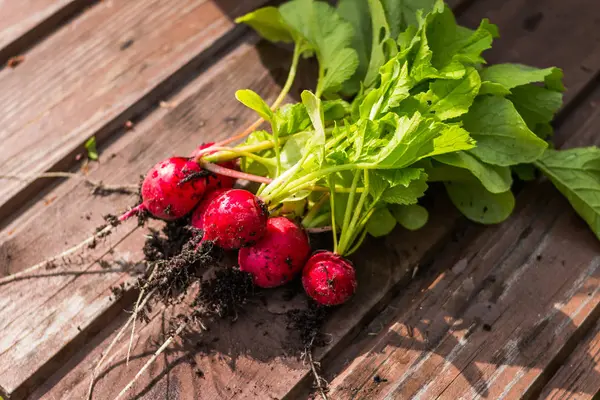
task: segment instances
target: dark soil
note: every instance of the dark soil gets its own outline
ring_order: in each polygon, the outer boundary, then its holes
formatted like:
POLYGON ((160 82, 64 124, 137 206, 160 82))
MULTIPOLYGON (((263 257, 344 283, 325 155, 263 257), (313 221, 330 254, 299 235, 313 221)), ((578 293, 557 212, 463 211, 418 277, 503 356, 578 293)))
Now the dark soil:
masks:
POLYGON ((186 219, 167 223, 161 232, 152 229, 144 247, 144 253, 149 266, 147 274, 138 281, 138 287, 145 287, 148 292, 154 290, 157 299, 166 304, 178 303, 183 295, 193 283, 199 281, 208 268, 218 264, 220 257, 212 243, 208 241, 201 243, 202 231, 188 226, 186 219))
MULTIPOLYGON (((201 242, 203 232, 188 225, 189 217, 168 223, 160 230, 150 228, 143 250, 147 266, 145 274, 137 280, 136 286, 148 293, 153 292, 151 300, 146 302, 144 309, 138 310, 138 317, 141 321, 148 322, 152 307, 177 304, 183 301, 184 297, 192 286, 199 285, 199 290, 191 305, 191 311, 185 315, 177 315, 169 324, 192 323, 189 329, 195 331, 199 327, 204 329, 217 319, 230 318, 234 321, 248 309, 257 305, 266 292, 254 286, 250 275, 240 271, 226 255, 209 241, 201 242), (207 270, 215 270, 207 279, 207 270)), ((286 344, 287 350, 300 356, 311 350, 313 346, 324 346, 327 341, 321 330, 322 326, 329 314, 329 309, 310 301, 308 308, 292 310, 287 312, 289 339, 286 344)), ((299 279, 289 285, 284 295, 284 300, 291 300, 304 291, 299 279)), ((125 287, 114 288, 113 296, 122 296, 125 287)), ((107 225, 113 223, 114 219, 106 217, 107 225)), ((199 371, 197 376, 202 376, 203 372, 199 371)))
POLYGON ((299 335, 303 348, 310 348, 313 346, 323 346, 327 343, 322 333, 321 329, 329 313, 329 308, 310 301, 308 309, 293 310, 287 311, 288 323, 288 330, 295 332, 299 335))
POLYGON ((193 304, 194 308, 202 310, 203 314, 211 316, 225 317, 230 316, 236 316, 243 305, 247 303, 249 299, 255 296, 256 292, 250 275, 241 271, 236 268, 224 268, 216 271, 214 277, 208 280, 202 282, 199 294, 193 304))

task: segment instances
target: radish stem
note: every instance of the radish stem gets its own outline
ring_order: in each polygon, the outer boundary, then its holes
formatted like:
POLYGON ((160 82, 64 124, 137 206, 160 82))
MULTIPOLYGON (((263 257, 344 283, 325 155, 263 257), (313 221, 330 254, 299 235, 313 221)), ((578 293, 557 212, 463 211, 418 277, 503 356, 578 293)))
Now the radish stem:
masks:
POLYGON ((252 182, 265 183, 271 183, 273 180, 269 178, 256 175, 250 174, 235 170, 223 167, 219 165, 202 161, 200 161, 200 165, 205 169, 219 175, 227 176, 239 179, 247 180, 252 182))
POLYGON ((279 95, 270 108, 273 110, 277 109, 283 101, 289 92, 295 79, 298 64, 301 53, 301 49, 302 45, 299 43, 297 43, 294 48, 290 70, 287 78, 283 88, 279 95))
MULTIPOLYGON (((299 59, 301 52, 301 45, 297 44, 294 49, 294 52, 292 60, 292 64, 285 84, 277 98, 271 106, 271 110, 276 110, 286 97, 290 90, 296 75, 299 59)), ((221 147, 242 139, 249 135, 264 122, 264 118, 259 118, 242 132, 239 134, 214 144, 216 146, 221 147)), ((200 162, 203 156, 211 152, 210 147, 199 152, 194 161, 200 162)))
POLYGON ((306 215, 302 221, 302 225, 306 227, 310 227, 310 224, 318 213, 319 211, 329 198, 329 193, 324 193, 321 197, 311 208, 306 215))

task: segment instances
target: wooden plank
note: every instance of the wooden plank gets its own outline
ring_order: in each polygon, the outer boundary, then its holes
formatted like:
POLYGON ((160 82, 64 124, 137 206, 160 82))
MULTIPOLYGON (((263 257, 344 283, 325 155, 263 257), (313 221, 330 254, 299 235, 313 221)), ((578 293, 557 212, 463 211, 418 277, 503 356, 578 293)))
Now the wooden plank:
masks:
MULTIPOLYGON (((259 362, 251 360, 248 364, 246 364, 242 374, 235 373, 232 371, 229 372, 233 375, 229 377, 235 382, 240 381, 240 383, 245 385, 249 388, 251 382, 248 381, 248 371, 255 371, 265 377, 265 383, 258 390, 264 393, 270 392, 270 384, 276 387, 274 389, 285 393, 289 387, 288 382, 280 382, 279 379, 270 372, 272 368, 276 367, 285 371, 289 371, 290 365, 294 364, 297 365, 296 371, 290 377, 295 377, 299 379, 305 379, 307 371, 306 367, 293 362, 293 357, 282 358, 282 359, 279 363, 275 364, 270 363, 266 364, 266 361, 259 362)), ((424 242, 424 238, 428 236, 435 237, 440 233, 444 234, 447 232, 441 227, 444 225, 437 227, 433 227, 429 230, 425 230, 419 235, 414 236, 413 242, 407 243, 407 250, 413 252, 412 259, 407 261, 398 267, 395 271, 391 272, 385 269, 383 271, 386 275, 389 274, 395 275, 389 278, 392 283, 396 281, 402 277, 407 275, 406 270, 409 264, 414 263, 419 259, 423 252, 428 250, 427 246, 419 247, 424 242)), ((285 330, 282 328, 285 326, 285 322, 281 316, 278 323, 269 322, 274 326, 269 330, 273 329, 276 334, 275 336, 282 340, 286 340, 285 330)), ((244 85, 243 79, 245 75, 236 74, 234 76, 232 71, 237 71, 240 65, 239 61, 236 67, 229 70, 225 69, 223 73, 224 76, 233 76, 238 78, 240 80, 235 82, 236 86, 232 86, 233 89, 244 85)), ((238 324, 238 327, 231 334, 232 337, 237 339, 247 337, 247 333, 248 329, 244 328, 244 325, 238 324)), ((66 387, 58 386, 57 388, 53 388, 51 397, 56 395, 56 393, 60 393, 60 390, 65 390, 70 394, 67 396, 72 396, 76 397, 79 395, 74 395, 73 388, 72 386, 66 387)), ((189 110, 185 109, 177 109, 173 111, 175 114, 182 114, 188 116, 188 118, 193 118, 193 114, 198 112, 198 109, 189 110)), ((86 373, 81 374, 81 369, 78 368, 77 376, 81 385, 77 387, 84 391, 87 384, 82 382, 86 375, 86 373)), ((243 58, 244 62, 254 66, 258 65, 256 56, 244 56, 243 58), (252 62, 254 59, 254 65, 252 62)), ((133 170, 133 166, 125 166, 121 165, 118 171, 124 171, 123 176, 127 176, 127 171, 133 170)), ((344 319, 349 322, 344 328, 344 334, 352 329, 353 320, 348 318, 344 319)), ((260 316, 261 314, 265 315, 265 310, 264 309, 251 313, 254 320, 255 318, 262 319, 254 315, 260 316)), ((365 283, 367 280, 367 275, 374 273, 376 273, 376 269, 369 271, 365 269, 361 272, 365 274, 365 283)), ((107 177, 114 174, 114 171, 109 170, 105 170, 106 166, 97 172, 104 171, 107 177)), ((112 382, 105 390, 115 390, 118 386, 112 382)), ((119 371, 118 374, 122 380, 128 378, 128 375, 124 375, 123 371, 119 371)), ((162 131, 169 127, 166 123, 155 129, 162 131)), ((195 93, 193 97, 196 105, 197 105, 197 98, 202 95, 199 93, 195 93)), ((61 203, 64 199, 57 199, 52 206, 59 207, 57 204, 61 203)), ((25 214, 23 218, 34 218, 31 216, 37 212, 35 212, 25 214)), ((217 387, 213 395, 218 397, 221 390, 217 387)), ((164 118, 168 120, 176 117, 170 113, 164 118)), ((252 76, 252 72, 258 76, 262 75, 254 71, 248 71, 248 76, 252 76)), ((150 145, 150 142, 154 142, 157 140, 152 136, 148 141, 147 145, 150 145)), ((146 138, 152 135, 140 134, 139 138, 146 138)), ((62 207, 65 207, 69 205, 70 201, 68 200, 64 200, 66 205, 63 204, 62 207)), ((251 343, 246 343, 251 350, 252 344, 259 343, 255 341, 251 343)), ((218 110, 228 109, 221 104, 220 104, 218 110)), ((213 114, 209 114, 219 119, 218 113, 213 112, 213 114)), ((147 344, 147 339, 141 338, 142 344, 147 344)), ((48 387, 44 387, 39 391, 44 392, 48 390, 48 387)), ((269 312, 267 320, 272 320, 273 318, 269 312)), ((57 379, 53 377, 50 382, 56 383, 57 379)), ((216 80, 225 84, 221 78, 216 80)), ((75 227, 70 227, 65 230, 68 231, 75 227)), ((203 391, 204 395, 209 395, 204 390, 203 391)), ((61 397, 65 395, 64 393, 58 396, 61 397)), ((79 356, 75 356, 75 359, 79 359, 79 356)), ((364 309, 369 312, 368 307, 364 309)), ((267 72, 262 72, 263 76, 267 72)), ((264 348, 260 350, 264 353, 264 348)), ((33 395, 34 399, 38 395, 33 395)), ((64 371, 59 373, 65 374, 64 371)), ((280 58, 280 54, 276 57, 280 58)), ((213 103, 214 103, 214 100, 210 99, 213 103)), ((68 291, 72 291, 72 289, 68 289, 68 291)), ((122 139, 119 139, 118 143, 122 139)), ((448 214, 443 212, 442 214, 448 214)), ((53 213, 47 213, 51 215, 53 213)), ((25 233, 25 230, 21 231, 25 233)), ((52 309, 52 306, 48 307, 52 309)), ((85 371, 89 371, 87 368, 85 371)), ((297 382, 293 382, 292 385, 297 382)), ((128 138, 129 136, 124 137, 128 138)), ((128 371, 134 370, 132 369, 128 371)))
POLYGON ((495 41, 492 49, 484 55, 490 64, 513 62, 541 67, 558 66, 566 72, 564 78, 567 89, 566 97, 569 98, 583 92, 588 83, 593 80, 600 68, 600 55, 597 50, 600 33, 590 28, 598 23, 595 1, 586 0, 573 0, 568 8, 564 1, 530 0, 510 1, 511 7, 505 7, 506 2, 500 2, 493 0, 478 0, 460 19, 469 26, 474 26, 483 18, 488 18, 499 27, 501 37, 495 41))
MULTIPOLYGON (((490 0, 484 0, 476 2, 459 17, 460 22, 469 26, 476 25, 484 16, 500 27, 501 37, 485 57, 492 63, 505 62, 515 62, 543 67, 557 65, 565 71, 565 82, 568 88, 565 98, 565 104, 560 114, 568 115, 571 108, 579 103, 579 99, 595 85, 600 68, 600 58, 597 51, 600 35, 587 36, 582 32, 589 32, 596 22, 593 16, 594 5, 584 0, 578 1, 576 13, 561 1, 537 1, 513 0, 500 4, 490 0), (560 59, 552 57, 553 52, 543 50, 555 46, 561 47, 560 59), (532 26, 526 22, 534 17, 538 18, 539 11, 543 13, 541 20, 532 26), (577 29, 566 29, 571 25, 577 25, 577 29), (514 21, 522 21, 522 25, 516 25, 514 21)), ((596 110, 592 109, 576 110, 578 118, 571 119, 564 124, 565 132, 581 127, 580 123, 596 110)), ((331 370, 340 371, 344 365, 358 355, 351 349, 340 354, 331 370)), ((565 134, 558 134, 553 141, 560 146, 569 136, 565 134)), ((375 326, 369 333, 380 331, 383 326, 375 326)), ((359 362, 350 364, 348 370, 356 369, 359 362)), ((343 383, 351 387, 354 376, 343 383)), ((437 221, 435 214, 430 220, 437 221)), ((373 379, 374 373, 367 378, 373 379)))
MULTIPOLYGON (((228 320, 209 325, 210 332, 204 335, 194 332, 185 335, 172 346, 172 350, 142 377, 132 392, 132 396, 163 396, 167 393, 177 393, 183 398, 197 398, 200 392, 203 399, 243 398, 241 399, 295 397, 288 392, 301 382, 307 381, 309 369, 298 357, 300 353, 290 350, 291 335, 286 329, 287 320, 282 311, 296 306, 305 298, 301 293, 293 302, 280 301, 287 289, 266 292, 264 302, 251 306, 233 324, 228 320), (203 377, 196 376, 196 371, 202 371, 203 377)), ((409 275, 432 241, 447 233, 443 223, 407 237, 400 233, 386 242, 384 252, 381 243, 370 243, 370 251, 378 250, 378 256, 368 263, 359 261, 359 276, 363 290, 327 324, 325 330, 330 336, 331 344, 319 350, 318 357, 337 348, 358 323, 356 314, 368 319, 373 312, 373 302, 382 298, 373 299, 368 293, 385 292, 398 280, 409 275), (404 239, 404 246, 397 245, 399 237, 404 239)), ((106 367, 107 371, 96 384, 95 391, 101 398, 114 398, 155 350, 169 317, 188 310, 178 310, 159 315, 142 330, 132 353, 132 360, 126 368, 123 360, 127 344, 122 342, 117 358, 106 367)), ((84 349, 73 358, 77 361, 69 363, 35 393, 31 398, 54 398, 69 397, 78 398, 85 395, 89 382, 89 372, 101 352, 112 340, 115 328, 112 326, 98 336, 105 338, 97 347, 91 346, 84 349)), ((451 223, 454 215, 445 208, 447 204, 438 206, 439 221, 451 223)))
MULTIPOLYGON (((0 306, 0 324, 3 333, 0 343, 0 384, 5 395, 10 394, 14 398, 21 397, 65 361, 84 339, 79 329, 87 336, 104 326, 115 310, 124 306, 109 299, 111 286, 127 280, 129 275, 119 268, 104 270, 95 265, 75 265, 70 267, 40 272, 38 277, 11 283, 2 287, 3 294, 0 306)), ((269 71, 261 64, 258 54, 246 44, 223 61, 208 70, 170 101, 179 105, 171 110, 161 109, 139 124, 130 133, 119 138, 103 150, 102 163, 91 173, 90 178, 114 182, 135 182, 141 171, 145 171, 158 160, 173 154, 189 154, 200 142, 230 136, 253 119, 254 115, 235 100, 234 93, 239 84, 262 93, 268 100, 275 97, 277 88, 269 71)), ((79 182, 68 181, 49 196, 58 196, 47 206, 42 200, 19 220, 22 225, 2 246, 7 261, 17 270, 27 265, 26 260, 37 262, 63 248, 84 238, 100 223, 102 214, 122 210, 135 202, 135 198, 112 196, 103 201, 90 195, 89 188, 79 182), (84 217, 91 214, 91 222, 84 217)), ((132 261, 140 260, 142 234, 138 232, 116 252, 114 256, 132 261)), ((128 227, 124 226, 110 239, 115 243, 134 226, 133 221, 128 227)), ((98 246, 98 251, 105 251, 107 246, 98 246)))
MULTIPOLYGON (((449 255, 447 260, 438 262, 434 265, 426 264, 421 268, 413 281, 372 321, 357 336, 353 341, 330 362, 325 364, 326 368, 325 376, 331 380, 342 374, 347 374, 367 361, 372 352, 376 353, 381 345, 386 339, 382 337, 391 329, 393 324, 398 325, 398 315, 407 313, 407 309, 413 308, 420 296, 430 288, 435 286, 443 273, 450 270, 457 275, 456 279, 462 279, 462 272, 466 266, 463 260, 459 263, 466 249, 480 232, 476 228, 466 231, 459 229, 453 233, 452 241, 446 244, 443 254, 449 255)), ((585 99, 578 108, 573 110, 560 125, 560 129, 555 137, 555 142, 562 146, 569 138, 570 133, 583 129, 592 129, 595 115, 599 112, 600 104, 600 88, 596 88, 590 97, 585 99)), ((414 332, 414 326, 409 326, 413 336, 419 334, 414 332)), ((436 258, 441 259, 442 253, 436 254, 436 258)), ((373 371, 370 377, 372 379, 377 373, 373 371)), ((333 384, 340 384, 339 377, 333 384)), ((441 287, 438 291, 442 292, 447 289, 441 287)), ((355 389, 357 385, 350 385, 351 389, 355 389)), ((400 325, 404 324, 401 320, 400 325)))
MULTIPOLYGON (((116 131, 122 131, 126 121, 135 118, 156 104, 202 64, 210 60, 213 53, 243 31, 235 27, 231 19, 235 16, 263 4, 263 0, 239 2, 233 0, 215 1, 197 0, 183 2, 111 0, 101 3, 62 28, 27 54, 27 61, 15 69, 0 70, 0 85, 3 89, 0 95, 0 142, 0 168, 4 174, 23 174, 30 175, 47 170, 65 170, 75 162, 75 155, 82 150, 83 143, 94 134, 100 143, 116 131)), ((20 206, 49 182, 45 179, 34 182, 4 181, 0 190, 0 220, 13 215, 20 206)))
MULTIPOLYGON (((490 228, 473 227, 468 230, 463 241, 451 244, 448 249, 437 256, 432 269, 441 273, 422 284, 420 293, 413 290, 395 300, 390 308, 397 310, 387 327, 370 340, 365 340, 360 348, 349 351, 356 356, 332 382, 332 397, 337 399, 358 398, 477 398, 518 398, 535 396, 552 373, 549 369, 567 354, 574 338, 584 335, 589 323, 600 317, 600 244, 548 181, 528 186, 518 197, 518 209, 506 223, 490 228)), ((569 139, 567 146, 600 143, 595 128, 600 122, 600 110, 596 107, 591 120, 579 122, 584 126, 569 139)), ((338 368, 347 360, 352 359, 351 354, 341 354, 336 363, 338 368)), ((600 377, 592 372, 592 380, 600 377)))
POLYGON ((600 392, 600 321, 596 321, 594 328, 577 347, 573 353, 567 358, 558 371, 547 384, 540 395, 540 398, 557 400, 575 398, 579 400, 590 400, 597 397, 600 392))
MULTIPOLYGON (((426 294, 413 290, 398 299, 388 311, 393 314, 389 327, 382 330, 381 320, 364 331, 362 340, 339 355, 330 370, 330 374, 343 371, 332 383, 332 398, 398 398, 463 397, 470 398, 482 389, 482 395, 496 398, 502 394, 494 392, 499 387, 507 389, 506 398, 516 398, 522 393, 536 392, 548 376, 534 370, 552 365, 563 355, 561 350, 568 350, 571 339, 585 331, 588 317, 593 319, 597 312, 597 297, 588 298, 588 290, 578 284, 597 288, 598 271, 594 270, 599 247, 586 231, 586 227, 576 218, 568 205, 554 192, 550 197, 555 203, 550 209, 530 215, 525 209, 499 228, 483 232, 482 238, 466 250, 454 248, 446 253, 445 259, 437 262, 437 271, 446 270, 456 262, 456 254, 466 254, 466 258, 479 257, 469 261, 469 269, 462 273, 447 273, 432 277, 430 284, 422 287, 426 294), (550 301, 540 305, 528 305, 532 290, 538 298, 549 293, 538 293, 542 286, 550 292, 553 286, 548 282, 530 287, 524 287, 540 280, 540 271, 532 272, 527 269, 536 263, 535 247, 512 254, 515 248, 503 249, 509 240, 504 236, 518 236, 519 230, 511 235, 511 229, 522 224, 522 233, 535 229, 549 229, 545 243, 551 251, 542 258, 551 258, 550 268, 544 267, 544 273, 552 277, 560 276, 564 285, 551 300, 558 300, 561 294, 566 296, 558 314, 550 301), (519 255, 527 262, 516 263, 512 275, 522 273, 524 282, 512 289, 519 293, 509 296, 515 304, 507 300, 499 310, 496 303, 492 314, 503 314, 491 327, 501 326, 502 331, 481 344, 484 333, 477 331, 484 324, 481 309, 487 307, 485 295, 500 296, 502 280, 494 272, 494 285, 484 279, 492 277, 489 271, 495 260, 518 260, 519 255), (528 328, 552 344, 553 351, 548 351, 545 343, 535 354, 515 355, 508 347, 526 336, 528 328), (566 263, 577 271, 566 277, 555 261, 561 253, 575 256, 566 263), (510 326, 515 327, 513 320, 521 323, 521 332, 510 338, 510 326), (506 354, 493 353, 503 344, 507 344, 506 354), (477 252, 486 256, 480 266, 472 266, 484 256, 476 256, 477 252), (535 311, 549 318, 534 319, 535 311), (497 386, 488 386, 491 374, 497 386), (388 382, 373 382, 376 375, 388 382), (504 251, 500 256, 492 258, 495 251, 504 251), (566 243, 560 242, 560 237, 570 237, 566 243), (574 292, 565 294, 569 284, 574 292), (531 325, 532 320, 544 325, 531 325), (580 264, 574 268, 570 261, 580 264), (562 216, 553 222, 556 215, 562 216)), ((581 144, 597 143, 593 127, 599 123, 596 105, 600 98, 597 92, 593 101, 584 111, 576 113, 561 129, 556 142, 563 143, 577 126, 583 130, 576 135, 581 144), (583 116, 595 113, 590 119, 583 116)), ((598 63, 589 72, 581 68, 581 60, 591 60, 586 51, 589 41, 568 45, 569 31, 561 31, 568 37, 564 47, 572 49, 566 60, 557 62, 565 68, 567 80, 573 70, 580 81, 570 80, 570 85, 583 91, 598 71, 598 63)), ((541 48, 546 48, 554 39, 546 35, 555 28, 551 26, 542 30, 540 25, 539 32, 527 33, 528 38, 506 43, 506 34, 500 42, 501 47, 521 56, 511 61, 543 65, 537 58, 538 54, 521 49, 533 49, 532 40, 541 48)), ((546 204, 544 196, 535 196, 535 191, 544 187, 528 189, 519 199, 519 203, 546 204)), ((560 23, 569 13, 556 2, 545 2, 544 7, 559 15, 548 19, 560 23)), ((509 26, 515 24, 511 14, 504 20, 489 13, 493 22, 509 26)), ((528 16, 518 5, 505 4, 502 14, 510 14, 514 9, 528 16)), ((591 18, 586 22, 579 20, 577 26, 594 24, 591 18)), ((571 90, 567 101, 579 96, 571 90)), ((458 270, 468 267, 462 261, 458 266, 458 270)), ((510 261, 498 263, 505 269, 510 261)), ((464 14, 466 19, 477 5, 464 14)), ((490 320, 497 316, 482 313, 490 320)), ((572 137, 569 146, 577 145, 572 137)))
MULTIPOLYGON (((298 365, 292 357, 281 356, 273 358, 255 335, 248 335, 248 322, 241 323, 228 328, 224 347, 216 346, 211 348, 219 354, 234 347, 245 349, 245 353, 231 360, 195 354, 195 361, 203 371, 212 371, 209 375, 214 378, 207 383, 200 378, 192 378, 195 367, 189 365, 180 357, 183 353, 174 352, 140 380, 135 393, 159 395, 167 390, 192 396, 201 391, 203 399, 231 397, 226 388, 235 388, 238 398, 247 398, 273 396, 295 398, 296 393, 311 380, 307 367, 298 365), (176 363, 173 369, 164 365, 176 363), (227 365, 228 361, 235 364, 235 368, 227 365)), ((416 234, 399 232, 385 241, 388 251, 381 252, 381 242, 372 242, 365 251, 372 259, 368 261, 356 259, 360 271, 361 289, 351 304, 338 310, 325 330, 332 335, 332 342, 326 347, 318 351, 317 358, 322 359, 339 351, 363 324, 374 316, 398 287, 399 282, 406 281, 426 252, 430 252, 436 243, 445 242, 457 219, 456 214, 444 209, 448 203, 438 205, 435 219, 438 223, 416 234), (376 254, 375 259, 369 254, 376 254)), ((139 358, 126 369, 122 367, 122 356, 110 368, 108 374, 98 383, 99 392, 108 397, 114 396, 125 384, 156 347, 150 335, 160 331, 156 320, 141 338, 135 352, 139 358)), ((39 393, 46 393, 48 398, 72 395, 76 397, 86 391, 86 374, 94 359, 88 352, 89 348, 76 356, 77 363, 70 364, 50 380, 55 387, 46 387, 39 393)), ((280 349, 285 338, 281 336, 281 319, 254 309, 247 318, 257 322, 268 321, 274 332, 274 337, 270 341, 275 349, 280 349)), ((178 352, 194 352, 189 346, 176 347, 178 352)), ((111 329, 101 333, 102 337, 110 336, 111 329)), ((225 329, 217 328, 219 335, 224 336, 225 329)), ((100 350, 94 348, 95 355, 100 350)))
POLYGON ((4 64, 9 58, 20 54, 33 44, 61 25, 64 21, 85 8, 95 4, 96 0, 27 0, 21 1, 4 2, 0 10, 0 64, 4 64))

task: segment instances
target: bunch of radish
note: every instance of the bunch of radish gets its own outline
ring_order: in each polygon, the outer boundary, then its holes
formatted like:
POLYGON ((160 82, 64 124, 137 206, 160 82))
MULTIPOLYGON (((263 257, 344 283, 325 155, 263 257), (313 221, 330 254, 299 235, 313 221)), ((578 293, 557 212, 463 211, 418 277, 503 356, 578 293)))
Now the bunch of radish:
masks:
MULTIPOLYGON (((256 286, 263 288, 274 288, 288 283, 301 274, 303 285, 307 294, 318 303, 324 305, 339 305, 348 300, 355 292, 357 285, 354 269, 350 261, 330 251, 319 250, 312 254, 308 234, 300 225, 284 216, 271 216, 268 207, 262 199, 248 190, 234 188, 235 178, 210 172, 202 168, 194 159, 210 153, 210 144, 199 147, 190 158, 174 157, 163 160, 150 169, 142 183, 141 191, 142 203, 120 216, 122 221, 134 215, 145 212, 161 220, 172 221, 190 215, 190 225, 203 233, 202 241, 210 241, 225 251, 238 251, 238 261, 240 270, 251 275, 256 286)), ((233 160, 219 164, 231 175, 236 175, 236 164, 233 160)))
POLYGON ((272 287, 284 284, 302 271, 302 283, 308 295, 320 304, 333 305, 344 303, 357 290, 354 266, 345 258, 357 250, 368 235, 379 238, 390 233, 397 224, 414 231, 427 224, 429 213, 419 202, 432 184, 442 183, 451 201, 467 218, 486 225, 506 221, 514 208, 513 175, 529 180, 537 168, 555 182, 596 233, 600 237, 588 187, 600 188, 600 178, 593 167, 600 159, 600 149, 594 147, 557 151, 548 146, 552 115, 559 109, 563 88, 561 71, 556 68, 541 69, 509 64, 484 67, 483 52, 498 34, 496 27, 484 20, 475 31, 458 26, 444 1, 424 2, 411 27, 376 0, 363 4, 358 17, 354 1, 340 1, 336 8, 323 1, 291 0, 278 7, 265 7, 238 18, 271 42, 293 43, 294 50, 288 77, 277 99, 271 104, 249 88, 236 91, 236 98, 261 118, 242 133, 223 141, 200 146, 190 158, 171 158, 153 166, 142 186, 142 203, 121 218, 143 211, 163 220, 176 220, 192 213, 192 225, 203 230, 203 239, 227 251, 239 251, 239 268, 253 275, 256 286, 272 287), (301 101, 282 105, 293 84, 301 57, 316 57, 320 72, 314 89, 301 92, 301 101), (311 251, 306 230, 331 230, 334 251, 311 251), (554 100, 551 109, 529 110, 539 92, 554 100), (260 183, 255 193, 232 188, 236 178, 260 183), (363 52, 373 44, 372 58, 363 52), (372 37, 364 34, 364 27, 372 30, 372 37), (448 36, 451 46, 439 39, 448 36), (246 139, 242 144, 228 145, 246 139))

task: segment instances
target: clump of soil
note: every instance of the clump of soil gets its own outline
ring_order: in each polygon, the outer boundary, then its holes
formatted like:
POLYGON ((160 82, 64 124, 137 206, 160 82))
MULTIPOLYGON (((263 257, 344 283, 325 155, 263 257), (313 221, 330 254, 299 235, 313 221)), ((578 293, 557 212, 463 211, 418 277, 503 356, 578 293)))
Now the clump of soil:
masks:
POLYGON ((216 271, 214 278, 202 282, 199 293, 193 304, 194 308, 201 308, 206 314, 220 317, 237 316, 238 310, 251 298, 255 295, 255 288, 253 284, 251 275, 241 271, 237 268, 224 268, 216 271))
POLYGON ((173 304, 179 302, 182 296, 193 283, 201 280, 202 275, 209 267, 217 265, 220 259, 218 252, 210 241, 201 242, 203 232, 187 225, 187 220, 168 222, 161 232, 152 229, 146 241, 144 248, 144 253, 149 266, 146 276, 139 279, 138 284, 140 288, 144 287, 148 292, 154 291, 156 297, 165 304, 173 304))
POLYGON ((305 309, 291 310, 287 312, 288 323, 287 327, 290 331, 298 333, 301 341, 304 348, 310 348, 313 346, 324 346, 326 342, 325 338, 321 331, 321 329, 330 311, 326 307, 314 302, 310 302, 308 308, 305 309))
MULTIPOLYGON (((205 330, 205 323, 230 316, 235 320, 250 300, 259 298, 264 292, 254 286, 251 275, 231 266, 224 252, 216 247, 212 241, 202 241, 203 232, 190 226, 187 218, 165 223, 161 230, 150 228, 143 250, 147 267, 146 272, 136 283, 138 288, 151 296, 142 309, 137 309, 137 318, 148 323, 153 304, 161 303, 167 306, 182 302, 191 287, 198 283, 199 290, 191 305, 191 311, 185 315, 178 315, 172 322, 178 320, 180 326, 196 323, 205 330), (205 273, 214 267, 214 271, 208 279, 205 273)), ((326 338, 321 332, 321 328, 329 313, 328 309, 310 301, 308 308, 287 311, 289 338, 288 349, 299 354, 305 354, 314 346, 322 346, 326 344, 326 338)), ((290 286, 285 294, 284 298, 290 300, 303 291, 300 281, 290 286)), ((113 295, 118 296, 122 294, 123 288, 117 288, 113 295)), ((181 334, 177 330, 173 334, 181 334)))
POLYGON ((146 261, 150 262, 163 261, 175 256, 181 252, 185 244, 192 239, 194 232, 190 231, 187 220, 179 220, 171 222, 167 222, 161 231, 151 228, 143 249, 146 261))

